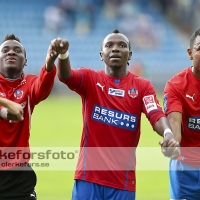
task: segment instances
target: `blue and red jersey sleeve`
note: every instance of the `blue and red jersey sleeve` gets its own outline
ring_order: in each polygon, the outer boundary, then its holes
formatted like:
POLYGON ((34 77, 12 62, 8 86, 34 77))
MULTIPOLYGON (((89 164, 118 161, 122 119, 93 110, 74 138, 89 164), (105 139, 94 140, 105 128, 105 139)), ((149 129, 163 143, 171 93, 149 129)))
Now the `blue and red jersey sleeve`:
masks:
POLYGON ((155 90, 151 83, 150 82, 146 80, 146 83, 143 85, 145 86, 143 94, 142 105, 142 111, 146 116, 150 122, 153 127, 154 125, 161 117, 165 117, 164 112, 163 114, 162 108, 159 103, 158 99, 157 99, 155 90))
POLYGON ((171 82, 167 82, 165 87, 164 90, 163 105, 164 103, 164 111, 166 115, 166 116, 171 112, 180 112, 182 113, 183 111, 181 97, 177 91, 175 89, 170 83, 171 82))

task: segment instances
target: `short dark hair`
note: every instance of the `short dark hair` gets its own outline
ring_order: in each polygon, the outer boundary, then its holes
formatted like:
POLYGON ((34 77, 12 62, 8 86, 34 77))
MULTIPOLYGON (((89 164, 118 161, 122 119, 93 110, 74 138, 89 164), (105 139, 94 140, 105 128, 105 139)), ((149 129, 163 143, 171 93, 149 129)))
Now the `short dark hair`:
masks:
POLYGON ((190 49, 193 49, 194 42, 197 36, 200 36, 200 29, 196 30, 192 35, 190 41, 190 49))
MULTIPOLYGON (((110 34, 114 33, 118 34, 116 33, 121 33, 122 34, 118 29, 114 29, 110 34)), ((131 52, 131 44, 129 40, 128 39, 129 49, 131 52)), ((101 50, 102 50, 103 42, 104 41, 103 39, 101 46, 101 50)))
POLYGON ((8 40, 15 40, 19 42, 20 43, 21 43, 20 39, 13 34, 9 34, 11 35, 6 35, 3 41, 2 42, 2 43, 8 40))
MULTIPOLYGON (((122 33, 117 29, 115 29, 110 33, 112 34, 113 33, 117 33, 115 34, 119 33, 124 34, 122 33)), ((131 44, 128 38, 126 39, 128 39, 129 49, 131 52, 131 44)))
MULTIPOLYGON (((20 39, 13 34, 9 34, 11 35, 6 35, 3 41, 1 42, 4 43, 6 41, 11 40, 15 40, 19 42, 21 45, 21 43, 20 39)), ((23 46, 25 57, 26 59, 26 51, 24 47, 23 46)))
POLYGON ((121 32, 117 29, 115 29, 110 33, 119 33, 121 32))

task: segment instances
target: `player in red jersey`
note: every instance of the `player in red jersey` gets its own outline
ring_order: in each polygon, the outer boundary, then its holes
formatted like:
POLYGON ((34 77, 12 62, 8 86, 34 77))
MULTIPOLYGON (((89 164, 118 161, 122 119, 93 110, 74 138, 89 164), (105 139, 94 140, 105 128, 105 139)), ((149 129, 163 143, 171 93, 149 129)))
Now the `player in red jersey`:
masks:
POLYGON ((95 71, 91 69, 81 68, 77 70, 71 69, 68 52, 69 41, 58 39, 54 40, 53 50, 55 54, 59 52, 58 67, 58 75, 60 80, 81 96, 82 100, 83 127, 80 153, 76 171, 74 187, 72 197, 73 200, 84 199, 92 200, 96 199, 131 200, 135 199, 135 190, 136 186, 135 173, 135 150, 138 144, 140 133, 140 127, 141 113, 144 112, 152 125, 155 131, 162 136, 165 135, 164 140, 163 147, 172 147, 170 152, 165 148, 167 154, 175 158, 179 155, 178 144, 170 130, 170 126, 157 100, 154 88, 148 80, 137 76, 127 71, 127 64, 132 55, 130 42, 126 36, 122 34, 116 29, 103 40, 100 54, 101 60, 105 61, 105 70, 95 71))
MULTIPOLYGON (((56 74, 56 69, 54 62, 57 56, 51 56, 51 50, 49 49, 46 59, 46 64, 42 68, 39 76, 33 75, 27 75, 26 77, 22 69, 27 65, 26 52, 19 39, 13 34, 7 35, 0 46, 0 97, 13 101, 17 104, 21 104, 23 109, 18 108, 21 115, 23 114, 20 119, 19 113, 15 112, 4 104, 0 108, 0 171, 0 199, 29 200, 36 199, 36 194, 34 190, 36 183, 36 174, 28 164, 22 163, 20 159, 17 158, 19 150, 24 150, 29 153, 29 143, 31 115, 36 104, 47 98, 52 89, 54 82, 54 78, 56 74), (10 120, 16 123, 9 123, 10 120)), ((28 159, 26 159, 27 163, 28 159)))
POLYGON ((188 53, 189 59, 193 61, 193 65, 181 71, 167 82, 164 91, 164 109, 167 116, 171 125, 172 129, 176 139, 180 142, 181 150, 181 156, 176 160, 170 160, 170 169, 169 173, 170 177, 170 195, 172 199, 200 200, 200 149, 199 151, 200 143, 200 103, 199 101, 200 93, 200 30, 199 28, 192 36, 190 42, 190 47, 187 51, 188 53))
POLYGON ((23 120, 23 107, 19 104, 9 100, 5 98, 0 98, 0 106, 2 106, 8 110, 8 112, 16 116, 18 120, 23 120))

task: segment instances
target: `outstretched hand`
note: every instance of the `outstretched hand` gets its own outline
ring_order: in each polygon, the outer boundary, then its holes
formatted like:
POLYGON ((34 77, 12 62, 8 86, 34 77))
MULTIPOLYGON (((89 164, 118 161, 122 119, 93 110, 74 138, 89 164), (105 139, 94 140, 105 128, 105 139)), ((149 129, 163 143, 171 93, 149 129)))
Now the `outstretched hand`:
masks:
POLYGON ((63 54, 66 53, 69 47, 69 42, 66 40, 62 40, 61 38, 57 38, 57 39, 52 40, 50 46, 49 46, 46 58, 46 64, 50 66, 53 66, 54 63, 59 54, 63 54))
POLYGON ((167 134, 164 138, 164 140, 159 142, 160 146, 161 146, 161 150, 164 155, 171 158, 172 159, 176 159, 180 156, 181 152, 180 151, 180 147, 179 142, 176 141, 173 135, 169 133, 170 134, 167 134))

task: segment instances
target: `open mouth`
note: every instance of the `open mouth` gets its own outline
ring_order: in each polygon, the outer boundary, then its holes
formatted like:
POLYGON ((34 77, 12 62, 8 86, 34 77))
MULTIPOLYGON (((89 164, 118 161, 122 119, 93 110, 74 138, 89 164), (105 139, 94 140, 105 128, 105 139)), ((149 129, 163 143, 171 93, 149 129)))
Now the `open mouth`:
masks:
POLYGON ((116 59, 120 59, 122 57, 119 55, 111 55, 110 58, 116 59))
POLYGON ((12 57, 9 58, 5 60, 7 61, 16 61, 16 59, 12 57))

